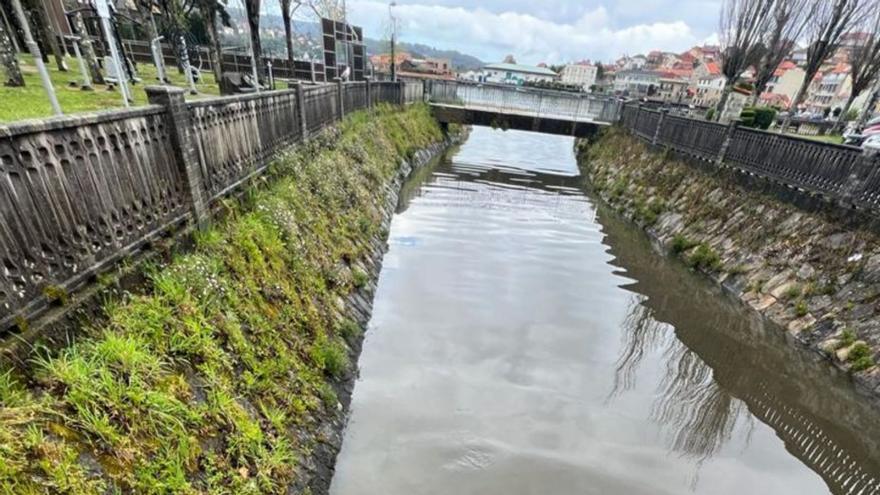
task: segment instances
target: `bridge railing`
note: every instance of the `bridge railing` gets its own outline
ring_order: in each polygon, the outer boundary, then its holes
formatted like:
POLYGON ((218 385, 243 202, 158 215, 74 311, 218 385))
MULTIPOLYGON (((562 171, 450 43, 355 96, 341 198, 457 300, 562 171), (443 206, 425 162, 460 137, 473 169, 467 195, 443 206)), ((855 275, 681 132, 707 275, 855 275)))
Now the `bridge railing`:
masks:
POLYGON ((880 214, 880 154, 870 154, 857 147, 825 143, 789 135, 741 127, 736 122, 726 125, 703 120, 671 115, 662 110, 653 110, 629 103, 622 109, 620 124, 638 137, 654 145, 667 147, 685 155, 722 167, 764 178, 791 188, 820 196, 853 207, 857 207, 880 214))
POLYGON ((380 103, 402 104, 406 98, 401 82, 331 84, 185 102, 182 89, 163 87, 146 88, 152 105, 135 109, 47 119, 0 126, 0 334, 20 318, 29 318, 46 308, 53 298, 69 293, 158 236, 187 221, 204 222, 212 204, 267 167, 274 153, 338 121, 346 113, 380 103))
POLYGON ((614 99, 586 94, 522 87, 518 86, 457 81, 433 80, 426 82, 428 101, 434 104, 457 106, 470 109, 531 116, 543 118, 583 122, 616 122, 620 103, 614 99))

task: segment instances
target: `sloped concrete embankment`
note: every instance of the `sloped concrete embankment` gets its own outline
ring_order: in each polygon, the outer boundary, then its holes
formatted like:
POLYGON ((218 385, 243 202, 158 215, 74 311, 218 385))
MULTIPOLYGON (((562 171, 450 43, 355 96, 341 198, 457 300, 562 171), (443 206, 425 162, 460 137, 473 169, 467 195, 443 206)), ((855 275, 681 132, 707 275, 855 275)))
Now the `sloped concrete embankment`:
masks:
POLYGON ((194 235, 193 244, 145 270, 145 286, 115 294, 108 289, 98 315, 70 332, 70 341, 51 349, 35 346, 14 361, 22 365, 0 375, 0 493, 310 493, 327 493, 356 374, 356 364, 399 188, 414 167, 422 166, 449 144, 424 104, 402 109, 386 106, 350 115, 342 123, 276 158, 268 174, 255 181, 240 199, 227 201, 224 219, 194 235))
POLYGON ((578 161, 589 186, 614 208, 639 225, 665 249, 680 256, 688 265, 712 278, 739 299, 784 329, 796 342, 827 357, 834 365, 852 374, 860 389, 875 399, 880 396, 880 370, 875 364, 880 356, 880 237, 869 218, 809 199, 796 207, 799 193, 786 194, 777 187, 761 187, 757 179, 738 177, 735 171, 714 169, 679 159, 662 150, 652 150, 620 129, 611 129, 592 142, 578 141, 578 161))

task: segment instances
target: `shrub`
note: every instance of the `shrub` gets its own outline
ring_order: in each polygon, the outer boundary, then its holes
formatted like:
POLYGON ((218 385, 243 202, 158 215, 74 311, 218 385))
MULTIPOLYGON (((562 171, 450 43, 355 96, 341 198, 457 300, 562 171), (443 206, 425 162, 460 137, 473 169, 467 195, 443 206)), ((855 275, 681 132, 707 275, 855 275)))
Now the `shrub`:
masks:
POLYGON ((672 253, 679 254, 690 249, 697 244, 696 242, 691 240, 680 234, 676 234, 673 238, 671 246, 672 253))
POLYGON ((755 127, 755 116, 756 114, 754 108, 746 108, 741 111, 740 117, 740 125, 745 127, 749 127, 751 128, 755 127))
POLYGON ((714 120, 715 113, 715 109, 714 108, 710 108, 706 113, 705 118, 710 121, 713 120, 714 120))
POLYGON ((740 114, 740 125, 745 127, 756 128, 766 130, 772 125, 775 120, 776 114, 776 110, 770 107, 745 107, 740 114))
POLYGON ((795 313, 797 317, 801 317, 805 316, 808 312, 808 308, 806 302, 803 300, 799 300, 795 306, 795 313))
POLYGON ((848 355, 848 360, 851 364, 851 370, 856 372, 865 370, 875 365, 874 360, 872 356, 870 347, 865 342, 856 342, 852 347, 848 355))
POLYGON ((777 111, 771 107, 756 107, 754 117, 754 127, 764 130, 767 130, 775 121, 777 111))
POLYGON ((692 268, 705 269, 716 271, 721 268, 721 261, 719 255, 710 247, 707 244, 701 243, 688 259, 688 263, 692 268))

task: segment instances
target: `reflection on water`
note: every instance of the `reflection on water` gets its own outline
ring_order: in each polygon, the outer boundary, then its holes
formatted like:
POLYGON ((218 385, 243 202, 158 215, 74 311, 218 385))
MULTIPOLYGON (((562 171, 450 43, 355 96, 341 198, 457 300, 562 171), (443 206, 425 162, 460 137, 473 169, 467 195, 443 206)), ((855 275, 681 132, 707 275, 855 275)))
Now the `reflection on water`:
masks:
POLYGON ((466 144, 434 168, 419 171, 403 190, 379 284, 373 316, 361 359, 361 376, 354 393, 351 418, 331 491, 335 494, 466 494, 847 493, 880 493, 880 433, 876 414, 853 396, 844 379, 785 343, 781 332, 768 327, 675 262, 653 252, 644 235, 591 201, 582 188, 568 138, 476 129, 466 144))

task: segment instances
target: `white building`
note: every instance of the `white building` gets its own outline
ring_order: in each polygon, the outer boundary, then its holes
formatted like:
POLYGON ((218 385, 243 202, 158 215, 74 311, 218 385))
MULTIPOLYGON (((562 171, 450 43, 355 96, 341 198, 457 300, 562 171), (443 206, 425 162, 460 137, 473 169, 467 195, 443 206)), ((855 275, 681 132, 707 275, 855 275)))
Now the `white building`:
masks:
POLYGON ((635 98, 641 98, 649 96, 659 87, 660 78, 657 72, 638 69, 623 70, 616 73, 614 81, 614 89, 615 93, 629 96, 635 98))
POLYGON ((555 72, 547 68, 527 65, 508 63, 499 63, 485 66, 483 70, 482 80, 486 82, 506 84, 522 85, 526 82, 551 82, 556 80, 558 76, 555 72))
POLYGON ((585 91, 589 91, 596 83, 597 68, 593 65, 585 63, 567 64, 563 69, 561 73, 561 83, 580 87, 585 91))

